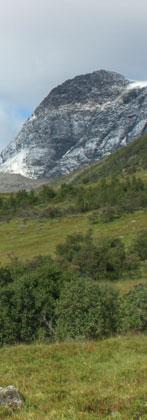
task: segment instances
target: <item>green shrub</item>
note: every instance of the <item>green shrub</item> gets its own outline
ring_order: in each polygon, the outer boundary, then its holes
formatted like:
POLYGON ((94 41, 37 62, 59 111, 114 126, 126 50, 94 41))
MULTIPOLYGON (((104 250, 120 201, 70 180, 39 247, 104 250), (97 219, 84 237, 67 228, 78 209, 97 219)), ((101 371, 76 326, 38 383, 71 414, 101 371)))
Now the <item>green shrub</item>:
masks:
POLYGON ((47 202, 55 198, 56 197, 56 193, 52 186, 48 185, 44 185, 41 189, 38 196, 39 201, 43 202, 47 202))
POLYGON ((11 272, 10 268, 6 267, 0 267, 0 287, 1 287, 5 286, 13 281, 11 272))
POLYGON ((40 334, 46 338, 53 338, 55 331, 55 301, 59 298, 60 288, 62 281, 62 275, 60 269, 50 257, 40 257, 27 267, 22 270, 23 274, 22 275, 20 269, 14 270, 13 283, 6 287, 0 288, 0 321, 1 331, 0 338, 1 344, 6 343, 11 343, 13 338, 13 342, 30 342, 37 338, 40 334))
POLYGON ((101 337, 108 336, 116 333, 119 328, 119 296, 117 291, 107 285, 98 285, 98 283, 94 283, 87 279, 76 278, 69 283, 65 283, 59 299, 57 303, 56 313, 58 318, 57 325, 57 334, 61 339, 68 338, 83 337, 91 339, 95 339, 101 337))
POLYGON ((134 287, 128 294, 123 297, 122 302, 122 307, 121 305, 122 311, 122 328, 125 332, 130 330, 137 331, 146 331, 147 327, 147 286, 141 285, 137 285, 139 286, 134 287))
POLYGON ((82 276, 86 276, 90 277, 94 279, 99 279, 116 280, 121 278, 132 271, 136 273, 139 264, 138 259, 131 254, 130 259, 126 252, 123 243, 120 238, 112 238, 106 239, 101 242, 96 243, 93 239, 90 232, 88 232, 87 235, 72 235, 67 238, 64 244, 60 244, 57 248, 57 252, 64 267, 70 265, 70 269, 75 271, 82 276))
POLYGON ((147 260, 147 230, 145 230, 139 234, 134 244, 134 247, 133 247, 136 252, 141 259, 142 261, 147 260))

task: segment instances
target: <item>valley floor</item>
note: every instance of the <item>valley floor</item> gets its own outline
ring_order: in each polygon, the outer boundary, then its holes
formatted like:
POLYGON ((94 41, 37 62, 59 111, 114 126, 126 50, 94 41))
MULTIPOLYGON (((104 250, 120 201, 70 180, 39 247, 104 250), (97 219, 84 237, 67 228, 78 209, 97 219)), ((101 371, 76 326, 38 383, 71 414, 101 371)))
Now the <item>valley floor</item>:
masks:
POLYGON ((0 409, 0 419, 39 420, 79 420, 112 419, 110 418, 130 420, 133 419, 143 420, 147 419, 147 402, 145 398, 147 387, 146 379, 147 375, 147 337, 141 334, 107 339, 95 342, 68 342, 49 345, 45 344, 20 345, 2 348, 0 351, 0 370, 1 386, 6 386, 12 384, 16 386, 25 397, 25 404, 23 410, 14 412, 8 409, 0 409))

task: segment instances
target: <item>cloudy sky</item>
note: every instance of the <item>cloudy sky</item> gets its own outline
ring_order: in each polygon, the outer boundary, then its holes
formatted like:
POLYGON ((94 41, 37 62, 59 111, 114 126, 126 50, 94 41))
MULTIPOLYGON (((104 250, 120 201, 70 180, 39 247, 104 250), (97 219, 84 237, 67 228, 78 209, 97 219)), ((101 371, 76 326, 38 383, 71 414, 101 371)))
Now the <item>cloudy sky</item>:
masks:
POLYGON ((147 56, 146 52, 147 34, 147 0, 0 0, 0 52, 1 56, 0 65, 0 150, 15 137, 25 119, 48 93, 52 88, 66 79, 78 74, 90 72, 102 68, 117 71, 134 80, 147 80, 147 56))

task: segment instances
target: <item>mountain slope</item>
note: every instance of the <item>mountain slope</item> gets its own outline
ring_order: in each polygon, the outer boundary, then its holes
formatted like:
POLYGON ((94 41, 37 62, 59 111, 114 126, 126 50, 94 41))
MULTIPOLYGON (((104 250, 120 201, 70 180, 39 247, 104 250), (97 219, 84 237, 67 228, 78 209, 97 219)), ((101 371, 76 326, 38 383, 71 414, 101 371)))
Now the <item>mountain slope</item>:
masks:
POLYGON ((139 172, 139 176, 143 176, 147 180, 147 133, 140 138, 135 140, 130 144, 125 147, 118 150, 110 156, 105 158, 100 161, 90 165, 77 173, 74 174, 73 181, 75 183, 88 183, 95 182, 105 177, 112 176, 135 174, 137 172, 139 172))
MULTIPOLYGON (((58 180, 57 181, 57 186, 60 182, 71 183, 81 183, 85 184, 86 183, 97 182, 98 180, 108 176, 114 176, 124 174, 131 174, 139 172, 139 176, 143 177, 144 180, 147 180, 147 134, 146 134, 140 138, 135 140, 130 144, 118 150, 109 156, 104 158, 81 169, 58 180)), ((0 193, 11 192, 16 192, 20 190, 29 190, 37 188, 40 186, 49 182, 48 178, 37 179, 37 180, 24 177, 20 175, 5 173, 0 172, 0 193)))
MULTIPOLYGON (((29 259, 38 255, 54 254, 57 245, 63 241, 68 235, 79 232, 84 233, 89 229, 92 229, 95 237, 99 239, 111 236, 122 236, 127 243, 131 243, 135 235, 146 228, 146 221, 147 155, 147 134, 144 137, 137 140, 126 147, 116 152, 112 155, 82 170, 43 187, 33 192, 26 193, 22 192, 15 194, 0 195, 0 235, 3 239, 0 247, 1 259, 1 263, 9 262, 10 256, 14 255, 22 259, 29 259), (108 180, 107 195, 106 192, 106 185, 102 182, 106 176, 112 177, 113 184, 108 180), (138 172, 143 181, 130 186, 135 175, 138 180, 138 172), (121 184, 128 188, 121 191, 121 184), (119 175, 119 179, 115 177, 119 175)), ((39 181, 35 183, 38 185, 39 181)))
POLYGON ((0 172, 17 173, 30 178, 40 178, 44 177, 51 178, 67 174, 76 169, 95 160, 100 159, 104 156, 129 143, 136 137, 146 131, 147 127, 147 83, 131 83, 122 76, 116 73, 102 70, 90 74, 79 76, 67 81, 53 90, 43 101, 35 111, 31 118, 27 120, 17 137, 1 154, 0 159, 0 172))
POLYGON ((16 192, 20 190, 31 190, 31 189, 39 187, 43 182, 43 184, 47 181, 45 180, 36 180, 27 178, 18 174, 0 173, 0 193, 15 192, 16 192))

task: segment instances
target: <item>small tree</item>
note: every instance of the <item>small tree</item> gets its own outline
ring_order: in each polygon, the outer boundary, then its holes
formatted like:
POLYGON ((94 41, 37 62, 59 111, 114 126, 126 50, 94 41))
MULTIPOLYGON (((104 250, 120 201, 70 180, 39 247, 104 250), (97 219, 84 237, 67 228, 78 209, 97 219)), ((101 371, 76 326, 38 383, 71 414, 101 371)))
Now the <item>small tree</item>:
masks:
POLYGON ((136 286, 126 295, 122 298, 122 306, 121 304, 122 312, 122 327, 123 331, 127 331, 131 330, 136 331, 146 331, 147 327, 147 287, 143 285, 139 284, 141 285, 136 286))
POLYGON ((68 283, 68 288, 66 282, 56 307, 57 321, 57 334, 62 339, 70 337, 72 338, 81 336, 91 339, 95 339, 101 337, 115 334, 119 328, 119 297, 118 292, 106 284, 102 286, 98 285, 98 283, 93 283, 87 279, 82 280, 82 279, 77 278, 68 283))

